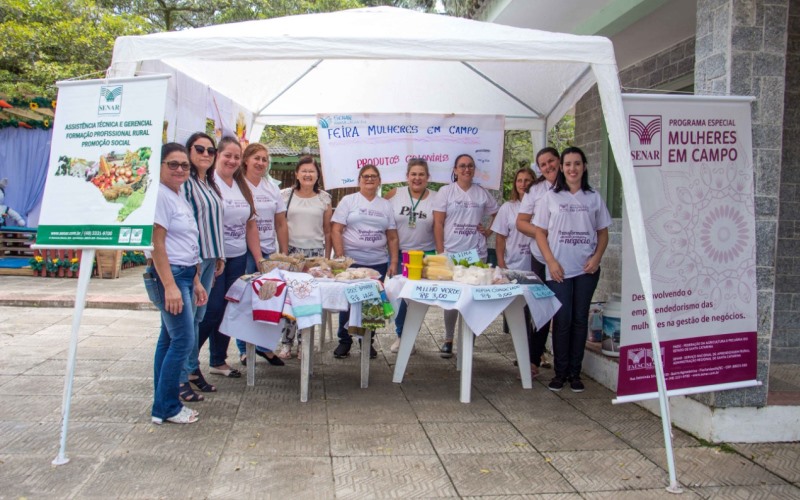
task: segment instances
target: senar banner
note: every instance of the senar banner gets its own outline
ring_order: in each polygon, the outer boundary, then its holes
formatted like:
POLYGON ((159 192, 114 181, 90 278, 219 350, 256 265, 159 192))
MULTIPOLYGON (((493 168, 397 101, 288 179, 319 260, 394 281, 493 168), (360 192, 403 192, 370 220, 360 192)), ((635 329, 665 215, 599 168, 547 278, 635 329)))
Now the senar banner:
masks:
MULTIPOLYGON (((629 132, 632 158, 641 199, 648 202, 641 207, 650 253, 654 304, 668 395, 687 394, 755 385, 757 356, 756 251, 750 98, 730 98, 691 96, 622 95, 629 132)), ((623 276, 618 401, 657 398, 651 338, 643 292, 636 272, 631 234, 627 220, 623 226, 623 276)))
POLYGON ((144 248, 150 247, 160 168, 160 156, 167 85, 167 75, 130 79, 59 82, 58 105, 54 123, 49 164, 37 237, 37 245, 96 248, 107 247, 144 248))
POLYGON ((403 182, 406 178, 406 168, 409 158, 422 158, 428 161, 432 182, 450 183, 455 157, 465 153, 472 156, 476 165, 475 182, 488 189, 499 189, 502 181, 502 162, 504 138, 504 117, 498 115, 370 114, 325 114, 317 116, 320 147, 325 189, 357 186, 358 172, 364 165, 373 164, 380 170, 382 183, 403 182))

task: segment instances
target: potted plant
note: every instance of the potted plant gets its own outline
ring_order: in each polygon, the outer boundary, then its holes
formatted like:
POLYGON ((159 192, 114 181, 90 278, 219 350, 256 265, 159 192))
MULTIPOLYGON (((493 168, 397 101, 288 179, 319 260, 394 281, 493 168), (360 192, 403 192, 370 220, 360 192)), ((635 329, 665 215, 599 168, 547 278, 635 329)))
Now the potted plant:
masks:
POLYGON ((42 269, 45 267, 44 259, 42 256, 37 254, 28 261, 33 271, 35 276, 42 275, 42 276, 46 275, 46 269, 43 273, 42 269))

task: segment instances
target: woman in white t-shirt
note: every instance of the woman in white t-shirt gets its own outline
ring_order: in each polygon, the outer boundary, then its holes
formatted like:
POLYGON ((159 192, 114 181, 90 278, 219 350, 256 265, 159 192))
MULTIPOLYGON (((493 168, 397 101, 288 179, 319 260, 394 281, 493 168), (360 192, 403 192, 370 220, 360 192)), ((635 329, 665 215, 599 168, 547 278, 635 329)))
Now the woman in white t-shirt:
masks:
POLYGON ((604 201, 589 185, 585 154, 578 147, 571 147, 564 150, 561 155, 562 170, 558 175, 554 186, 537 205, 533 223, 536 228, 536 240, 547 267, 546 274, 547 284, 562 304, 554 318, 553 344, 555 376, 549 384, 550 390, 560 391, 568 381, 573 392, 581 392, 585 389, 580 377, 588 326, 588 316, 591 300, 599 280, 600 262, 608 243, 608 227, 612 221, 604 201))
MULTIPOLYGON (((555 148, 547 147, 536 153, 535 161, 541 173, 528 190, 521 202, 517 218, 516 225, 519 232, 530 237, 531 269, 542 281, 546 280, 545 264, 535 239, 535 228, 532 221, 536 205, 553 186, 561 166, 559 153, 555 148)), ((539 367, 551 367, 544 360, 545 347, 550 330, 551 321, 548 321, 532 334, 529 338, 529 354, 534 371, 538 372, 539 367)))
POLYGON ((223 238, 226 263, 223 272, 216 278, 209 295, 209 304, 199 329, 199 345, 202 346, 206 339, 210 339, 210 373, 235 378, 241 377, 241 372, 229 366, 226 361, 230 337, 219 331, 227 303, 224 296, 228 289, 245 271, 248 252, 256 260, 260 258, 261 252, 255 208, 252 195, 240 167, 242 155, 242 150, 237 138, 226 136, 221 139, 218 148, 214 176, 216 184, 220 190, 223 202, 223 238))
MULTIPOLYGON (((258 229, 260 248, 259 258, 267 258, 277 250, 286 255, 288 244, 288 232, 286 214, 286 209, 277 186, 264 177, 270 164, 270 159, 267 147, 259 143, 251 143, 244 150, 240 167, 252 195, 256 213, 256 224, 258 229)), ((270 350, 257 345, 254 353, 267 360, 271 365, 283 366, 284 362, 270 350)), ((247 262, 245 268, 245 273, 249 274, 257 271, 258 263, 251 253, 247 253, 247 262)), ((246 367, 246 342, 237 339, 236 344, 239 351, 240 360, 246 367)))
MULTIPOLYGON (((378 191, 381 183, 379 170, 374 165, 368 164, 361 168, 358 179, 360 191, 346 196, 340 201, 332 217, 332 241, 335 257, 351 257, 355 262, 353 267, 369 267, 379 272, 382 278, 394 276, 397 267, 398 251, 398 238, 395 221, 390 202, 378 196, 378 191)), ((335 358, 343 358, 348 356, 352 343, 352 338, 344 326, 349 320, 349 311, 340 313, 338 334, 339 344, 334 351, 335 358)), ((370 345, 370 358, 377 358, 377 351, 370 345)))
POLYGON ((199 271, 200 263, 199 233, 192 209, 180 192, 181 185, 189 178, 190 165, 185 147, 176 143, 169 143, 162 146, 160 178, 152 238, 153 250, 149 253, 150 263, 144 275, 146 288, 149 298, 161 312, 161 331, 156 346, 154 360, 154 400, 151 414, 153 423, 160 424, 165 420, 173 423, 184 424, 197 422, 197 413, 183 405, 179 397, 180 375, 195 342, 193 303, 199 306, 205 304, 208 297, 200 281, 199 271))
MULTIPOLYGON (((513 186, 509 201, 505 202, 500 208, 491 227, 496 236, 495 242, 498 262, 498 267, 506 269, 529 271, 531 264, 530 244, 535 240, 518 231, 516 226, 517 215, 520 209, 521 200, 535 179, 535 173, 528 167, 522 167, 515 173, 513 186)), ((534 331, 531 322, 530 309, 525 305, 524 314, 528 339, 532 337, 534 331)), ((538 369, 532 362, 531 369, 534 376, 538 374, 538 369)), ((504 331, 508 333, 508 327, 504 319, 504 331)))
MULTIPOLYGON (((408 161, 407 172, 407 186, 396 188, 387 193, 385 197, 391 204, 398 232, 400 253, 411 250, 434 251, 436 247, 433 231, 433 214, 432 209, 437 193, 427 188, 430 175, 427 161, 419 158, 413 158, 408 161)), ((395 321, 397 339, 389 349, 394 353, 398 352, 407 310, 407 303, 402 299, 395 321)), ((400 273, 399 267, 395 272, 400 273)))
MULTIPOLYGON (((453 170, 453 183, 439 189, 434 207, 434 235, 437 253, 452 253, 475 249, 482 260, 487 258, 486 238, 491 234, 491 230, 487 229, 481 224, 484 217, 495 215, 499 209, 497 201, 482 187, 473 183, 475 172, 475 161, 469 154, 462 154, 456 158, 453 170)), ((444 313, 445 325, 445 339, 440 351, 443 358, 452 358, 452 346, 458 311, 447 309, 444 313)))
MULTIPOLYGON (((286 206, 289 229, 289 253, 301 253, 308 257, 330 257, 332 245, 331 240, 331 219, 333 212, 331 204, 331 196, 320 188, 321 170, 316 160, 310 156, 304 156, 299 159, 295 169, 295 186, 281 190, 281 196, 286 206)), ((281 350, 277 355, 285 360, 291 357, 291 350, 297 331, 295 322, 287 322, 284 327, 281 350)), ((300 340, 298 335, 297 358, 301 357, 300 340)))

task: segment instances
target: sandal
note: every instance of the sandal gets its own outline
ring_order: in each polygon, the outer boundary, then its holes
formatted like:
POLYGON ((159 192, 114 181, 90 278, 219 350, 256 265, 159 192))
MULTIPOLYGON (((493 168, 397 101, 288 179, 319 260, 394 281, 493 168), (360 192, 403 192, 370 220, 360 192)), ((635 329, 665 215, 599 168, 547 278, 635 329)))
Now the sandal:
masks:
POLYGON ((197 378, 193 379, 189 378, 189 382, 202 392, 216 392, 217 388, 213 385, 209 384, 204 378, 201 372, 198 370, 191 374, 197 378))
POLYGON ((199 402, 204 401, 204 396, 200 394, 195 393, 188 382, 184 384, 180 384, 179 389, 180 387, 179 395, 180 399, 185 402, 199 402))
POLYGON ((289 359, 292 357, 291 354, 291 345, 289 344, 283 344, 280 351, 277 355, 279 358, 284 359, 289 359))
POLYGON ((273 353, 269 353, 257 350, 256 353, 259 356, 263 358, 270 364, 274 366, 283 366, 286 364, 280 358, 273 353), (271 357, 267 354, 272 354, 271 357))
POLYGON ((219 375, 231 378, 239 378, 242 376, 240 371, 229 367, 225 369, 214 367, 210 367, 208 371, 212 374, 219 375))
POLYGON ((247 365, 247 358, 246 354, 242 354, 241 356, 240 354, 240 362, 242 365, 246 367, 247 365))

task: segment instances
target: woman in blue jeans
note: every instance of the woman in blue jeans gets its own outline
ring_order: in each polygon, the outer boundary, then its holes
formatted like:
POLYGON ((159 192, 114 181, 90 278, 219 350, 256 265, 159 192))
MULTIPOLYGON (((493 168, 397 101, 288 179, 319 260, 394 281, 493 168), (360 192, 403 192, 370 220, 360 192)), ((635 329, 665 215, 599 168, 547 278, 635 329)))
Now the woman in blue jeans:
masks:
POLYGON ((564 150, 561 155, 562 170, 558 173, 553 189, 547 192, 537 207, 533 222, 536 240, 547 267, 546 272, 547 284, 562 305, 554 317, 553 346, 555 376, 549 384, 549 390, 560 391, 568 381, 573 392, 581 392, 585 389, 580 377, 588 326, 588 316, 591 300, 599 280, 600 262, 608 244, 608 228, 612 221, 604 201, 589 185, 585 154, 578 147, 571 147, 564 150))
MULTIPOLYGON (((188 181, 182 185, 181 191, 191 207, 198 226, 201 263, 200 268, 200 280, 205 290, 211 290, 214 278, 223 272, 225 265, 225 256, 222 235, 223 219, 222 200, 219 188, 214 181, 214 164, 217 152, 214 140, 208 135, 202 132, 198 132, 191 135, 187 141, 186 146, 191 167, 188 181)), ((195 337, 192 349, 181 377, 180 395, 182 400, 187 402, 204 401, 204 396, 193 391, 192 384, 201 392, 216 392, 216 387, 206 381, 199 367, 199 326, 205 315, 207 305, 195 307, 194 318, 195 337)), ((215 347, 216 337, 211 337, 211 350, 215 347)))
POLYGON ((188 179, 190 166, 185 148, 178 143, 169 143, 162 146, 160 180, 152 237, 153 250, 150 254, 150 264, 145 275, 145 285, 150 299, 161 311, 161 330, 154 355, 154 400, 151 414, 153 423, 160 424, 165 421, 180 424, 197 422, 197 412, 184 406, 179 397, 179 380, 194 340, 194 319, 192 302, 199 306, 206 303, 207 295, 199 279, 199 262, 198 229, 191 207, 180 194, 181 185, 188 179))

